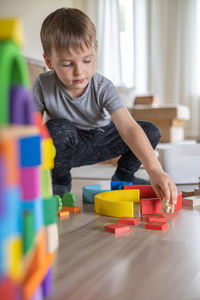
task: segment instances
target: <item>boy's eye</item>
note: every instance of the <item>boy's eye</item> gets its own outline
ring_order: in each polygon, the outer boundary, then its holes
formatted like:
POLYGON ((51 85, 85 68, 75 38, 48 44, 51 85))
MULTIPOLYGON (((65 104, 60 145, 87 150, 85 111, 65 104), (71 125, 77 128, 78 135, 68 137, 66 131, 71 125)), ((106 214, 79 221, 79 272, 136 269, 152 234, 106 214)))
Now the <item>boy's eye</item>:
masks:
POLYGON ((85 60, 82 62, 86 63, 90 63, 92 61, 90 60, 85 60))
POLYGON ((63 64, 62 67, 70 67, 71 65, 71 63, 67 63, 69 64, 63 64))

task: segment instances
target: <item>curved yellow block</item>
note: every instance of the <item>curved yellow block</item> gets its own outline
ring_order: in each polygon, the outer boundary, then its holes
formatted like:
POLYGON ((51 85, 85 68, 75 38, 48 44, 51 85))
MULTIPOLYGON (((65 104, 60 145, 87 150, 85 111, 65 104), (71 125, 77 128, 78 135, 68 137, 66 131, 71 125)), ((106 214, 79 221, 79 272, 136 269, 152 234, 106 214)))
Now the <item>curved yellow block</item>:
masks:
POLYGON ((140 200, 140 191, 138 190, 115 190, 113 191, 109 191, 100 193, 95 195, 94 199, 95 205, 95 211, 96 213, 108 216, 115 217, 133 217, 134 215, 134 203, 138 203, 140 200))

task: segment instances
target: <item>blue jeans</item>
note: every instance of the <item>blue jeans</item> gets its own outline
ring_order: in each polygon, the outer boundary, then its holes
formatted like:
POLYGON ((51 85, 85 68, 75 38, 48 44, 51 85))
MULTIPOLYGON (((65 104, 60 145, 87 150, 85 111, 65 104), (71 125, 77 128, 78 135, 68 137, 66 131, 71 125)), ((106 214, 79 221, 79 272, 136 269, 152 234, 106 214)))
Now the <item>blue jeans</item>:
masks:
MULTIPOLYGON (((62 197, 64 193, 70 191, 71 187, 71 174, 70 172, 73 167, 78 167, 86 165, 94 164, 120 156, 114 176, 120 180, 134 182, 134 174, 140 167, 141 163, 138 159, 121 138, 113 122, 106 126, 99 128, 88 130, 77 129, 73 124, 66 119, 62 118, 48 120, 46 124, 49 131, 53 139, 56 150, 56 154, 54 162, 55 166, 52 172, 53 193, 58 194, 62 197)), ((161 136, 158 127, 153 123, 145 121, 137 121, 147 136, 153 148, 155 148, 158 143, 161 136)))

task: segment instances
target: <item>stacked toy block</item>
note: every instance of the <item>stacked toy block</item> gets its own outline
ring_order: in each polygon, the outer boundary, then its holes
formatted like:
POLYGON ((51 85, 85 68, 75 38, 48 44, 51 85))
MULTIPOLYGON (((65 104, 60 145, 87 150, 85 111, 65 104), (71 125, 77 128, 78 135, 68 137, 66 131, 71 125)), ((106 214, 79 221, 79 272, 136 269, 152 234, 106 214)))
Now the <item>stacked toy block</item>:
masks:
POLYGON ((26 64, 20 52, 20 47, 23 40, 20 21, 16 19, 1 19, 0 24, 0 294, 1 299, 26 299, 39 300, 49 295, 51 284, 51 268, 54 258, 54 253, 58 245, 58 237, 56 213, 57 209, 56 197, 52 196, 50 171, 54 166, 55 147, 46 127, 42 122, 42 116, 38 113, 34 113, 33 103, 29 89, 29 78, 26 64))

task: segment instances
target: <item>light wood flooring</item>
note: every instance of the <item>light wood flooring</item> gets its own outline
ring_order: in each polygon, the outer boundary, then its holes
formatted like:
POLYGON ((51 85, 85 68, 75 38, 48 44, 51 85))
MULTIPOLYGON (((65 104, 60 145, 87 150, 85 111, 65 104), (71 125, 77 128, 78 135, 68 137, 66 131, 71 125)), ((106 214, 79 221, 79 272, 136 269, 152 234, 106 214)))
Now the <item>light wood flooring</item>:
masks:
MULTIPOLYGON (((200 300, 200 207, 194 209, 184 208, 174 213, 174 215, 168 217, 168 229, 162 232, 145 229, 143 222, 131 229, 130 233, 118 236, 104 231, 104 226, 109 223, 116 222, 116 218, 107 217, 95 214, 93 204, 82 203, 82 187, 89 184, 108 184, 108 181, 100 180, 92 180, 74 179, 72 191, 76 195, 77 203, 83 208, 80 214, 71 214, 68 219, 59 221, 59 246, 53 268, 53 285, 52 292, 48 300, 154 300, 200 300)), ((182 190, 193 190, 195 186, 178 187, 182 190)))

